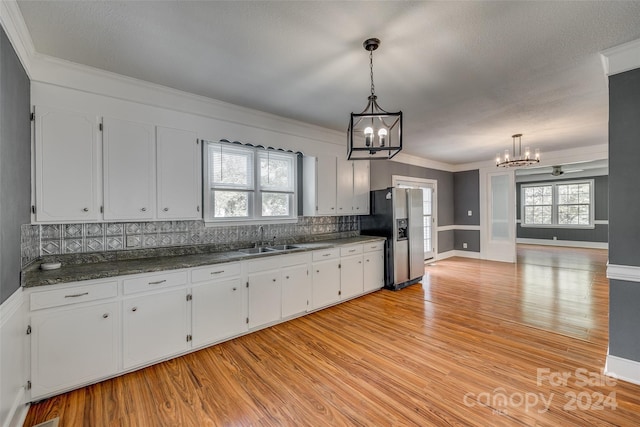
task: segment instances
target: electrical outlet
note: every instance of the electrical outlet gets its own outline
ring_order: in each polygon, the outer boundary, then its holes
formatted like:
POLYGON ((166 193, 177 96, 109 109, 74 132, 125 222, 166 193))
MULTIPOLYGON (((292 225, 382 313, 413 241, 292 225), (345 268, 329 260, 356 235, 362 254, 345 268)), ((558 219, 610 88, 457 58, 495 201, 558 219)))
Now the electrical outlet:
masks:
POLYGON ((553 236, 553 240, 557 240, 557 236, 553 236))
POLYGON ((468 216, 472 216, 472 210, 468 210, 468 216))
POLYGON ((463 244, 463 248, 466 249, 468 248, 468 245, 465 241, 463 244))

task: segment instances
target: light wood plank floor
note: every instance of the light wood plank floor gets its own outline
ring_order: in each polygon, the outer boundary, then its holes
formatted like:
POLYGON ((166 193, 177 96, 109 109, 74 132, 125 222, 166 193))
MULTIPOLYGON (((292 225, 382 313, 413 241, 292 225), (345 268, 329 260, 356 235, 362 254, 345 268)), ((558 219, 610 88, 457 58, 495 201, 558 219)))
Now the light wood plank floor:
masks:
POLYGON ((234 426, 329 425, 396 426, 461 425, 465 426, 536 425, 553 426, 640 425, 640 386, 619 381, 615 384, 602 384, 600 374, 607 353, 608 285, 605 275, 606 251, 578 249, 519 246, 518 265, 459 258, 445 259, 427 267, 424 282, 398 292, 382 291, 170 361, 41 402, 29 410, 26 427, 58 415, 62 426, 234 426), (571 375, 564 381, 552 382, 563 373, 571 375), (590 384, 582 384, 590 372, 590 384))

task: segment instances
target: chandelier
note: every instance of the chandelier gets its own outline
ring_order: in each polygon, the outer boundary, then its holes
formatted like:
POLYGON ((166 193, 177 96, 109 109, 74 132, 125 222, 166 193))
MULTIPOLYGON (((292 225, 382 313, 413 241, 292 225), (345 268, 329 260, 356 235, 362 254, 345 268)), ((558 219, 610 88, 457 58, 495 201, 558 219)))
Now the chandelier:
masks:
POLYGON ((506 149, 502 158, 499 152, 496 157, 496 167, 513 167, 528 166, 532 164, 540 162, 540 154, 539 149, 535 149, 534 157, 532 159, 531 155, 530 148, 526 146, 523 153, 521 138, 523 134, 516 134, 512 135, 513 141, 512 152, 506 149), (516 148, 516 139, 518 140, 517 149, 516 148))
POLYGON ((390 113, 384 110, 378 105, 373 78, 373 51, 379 47, 381 41, 376 38, 371 38, 364 41, 363 46, 369 52, 370 66, 371 92, 368 98, 368 104, 360 114, 351 113, 348 129, 348 160, 381 160, 390 159, 402 150, 402 112, 390 113))

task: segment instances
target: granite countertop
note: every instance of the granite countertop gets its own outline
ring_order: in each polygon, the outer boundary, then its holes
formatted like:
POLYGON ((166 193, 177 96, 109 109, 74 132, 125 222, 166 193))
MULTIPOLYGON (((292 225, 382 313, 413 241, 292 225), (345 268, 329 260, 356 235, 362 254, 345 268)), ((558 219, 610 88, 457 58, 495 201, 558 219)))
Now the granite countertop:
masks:
POLYGON ((45 271, 40 269, 40 264, 44 261, 38 261, 23 270, 21 279, 23 287, 37 287, 86 280, 100 279, 133 274, 154 272, 203 266, 242 260, 261 258, 308 251, 352 244, 360 244, 375 241, 385 240, 381 237, 360 235, 352 237, 301 243, 295 243, 296 249, 276 251, 257 254, 246 254, 235 249, 221 251, 212 246, 205 248, 182 247, 166 248, 161 252, 151 250, 142 252, 139 257, 128 258, 124 256, 103 256, 103 254, 86 254, 68 258, 66 263, 64 255, 52 260, 61 262, 63 266, 59 269, 45 271))

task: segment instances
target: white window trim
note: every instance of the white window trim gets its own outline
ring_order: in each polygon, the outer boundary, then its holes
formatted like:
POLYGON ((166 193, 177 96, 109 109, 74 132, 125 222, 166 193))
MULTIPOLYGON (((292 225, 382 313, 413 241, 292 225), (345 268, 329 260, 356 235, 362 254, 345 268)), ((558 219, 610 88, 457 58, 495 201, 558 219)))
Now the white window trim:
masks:
POLYGON ((260 153, 268 149, 241 145, 237 146, 231 143, 211 141, 203 141, 203 207, 203 218, 205 227, 235 226, 242 225, 256 225, 268 223, 279 224, 298 223, 298 190, 297 186, 298 168, 297 154, 274 151, 273 155, 291 155, 293 168, 292 175, 293 191, 283 191, 267 189, 261 189, 260 174, 260 153), (233 148, 241 148, 253 152, 253 169, 252 173, 253 183, 252 187, 211 187, 209 180, 209 156, 208 151, 210 144, 219 144, 228 145, 233 148), (212 188, 222 191, 236 191, 249 193, 249 217, 209 218, 210 194, 212 188), (291 215, 283 216, 261 216, 262 192, 273 193, 291 194, 291 215))
POLYGON ((578 180, 546 181, 522 184, 520 190, 520 218, 519 223, 522 228, 538 228, 561 229, 594 229, 596 221, 595 218, 595 183, 594 179, 582 179, 578 180), (584 184, 586 183, 590 184, 590 194, 589 213, 590 223, 587 225, 570 224, 568 225, 558 224, 558 196, 557 185, 584 184), (531 187, 550 186, 552 186, 552 224, 525 224, 524 219, 525 215, 524 188, 531 187))

